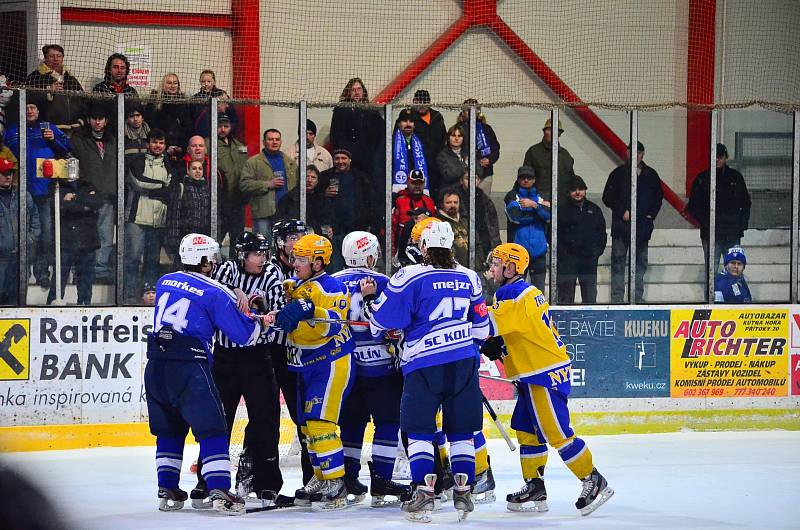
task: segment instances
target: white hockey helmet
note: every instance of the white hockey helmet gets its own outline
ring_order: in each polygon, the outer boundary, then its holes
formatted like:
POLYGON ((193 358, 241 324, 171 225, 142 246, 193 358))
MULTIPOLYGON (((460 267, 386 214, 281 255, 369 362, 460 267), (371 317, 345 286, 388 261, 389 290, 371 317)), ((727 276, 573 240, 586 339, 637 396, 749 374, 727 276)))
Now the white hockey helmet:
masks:
POLYGON ((426 248, 438 248, 451 249, 454 241, 454 234, 451 225, 447 222, 437 222, 431 224, 423 233, 420 240, 420 246, 424 246, 426 248))
POLYGON ((198 265, 202 263, 202 258, 206 257, 208 261, 217 262, 219 251, 219 244, 211 237, 203 234, 195 233, 190 233, 183 237, 180 243, 179 250, 179 254, 182 264, 187 265, 198 265))
POLYGON ((347 234, 344 239, 342 245, 342 254, 346 264, 351 267, 361 267, 368 266, 367 260, 369 256, 373 256, 374 260, 373 265, 380 258, 380 247, 378 239, 375 235, 365 231, 354 231, 347 234))

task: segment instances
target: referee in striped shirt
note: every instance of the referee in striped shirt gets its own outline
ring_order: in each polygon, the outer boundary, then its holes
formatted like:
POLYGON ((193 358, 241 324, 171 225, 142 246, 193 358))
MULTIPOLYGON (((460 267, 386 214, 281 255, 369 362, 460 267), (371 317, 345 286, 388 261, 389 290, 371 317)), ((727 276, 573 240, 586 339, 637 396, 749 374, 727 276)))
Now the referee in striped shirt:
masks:
MULTIPOLYGON (((272 365, 272 345, 285 343, 284 332, 272 328, 264 331, 254 346, 240 346, 221 333, 215 336, 213 373, 228 423, 228 432, 231 433, 240 398, 244 396, 249 420, 245 430, 244 449, 240 458, 241 473, 237 473, 237 488, 242 487, 244 494, 254 493, 264 502, 274 502, 283 484, 282 474, 279 467, 280 413, 279 389, 272 365), (253 470, 250 475, 245 474, 248 469, 253 470)), ((214 272, 212 277, 235 292, 240 310, 256 310, 263 313, 282 308, 285 304, 282 275, 268 260, 269 243, 264 235, 244 231, 235 241, 235 258, 222 263, 214 272)))

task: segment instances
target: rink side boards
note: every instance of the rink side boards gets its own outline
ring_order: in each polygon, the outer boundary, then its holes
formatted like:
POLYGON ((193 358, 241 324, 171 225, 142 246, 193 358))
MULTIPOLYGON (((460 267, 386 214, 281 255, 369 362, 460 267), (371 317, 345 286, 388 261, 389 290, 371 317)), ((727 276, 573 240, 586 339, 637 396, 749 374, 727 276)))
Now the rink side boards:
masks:
MULTIPOLYGON (((553 308, 552 314, 573 361, 571 406, 575 430, 587 434, 606 434, 735 429, 800 429, 800 306, 672 307, 665 306, 553 308)), ((152 316, 152 308, 0 308, 0 452, 153 444, 153 437, 149 434, 142 376, 146 361, 145 343, 152 316)), ((507 425, 513 408, 514 386, 484 377, 481 386, 507 425)), ((483 358, 482 374, 503 378, 502 365, 493 365, 483 358)), ((488 436, 500 436, 488 420, 485 424, 488 436)), ((288 423, 282 431, 293 432, 288 423)))

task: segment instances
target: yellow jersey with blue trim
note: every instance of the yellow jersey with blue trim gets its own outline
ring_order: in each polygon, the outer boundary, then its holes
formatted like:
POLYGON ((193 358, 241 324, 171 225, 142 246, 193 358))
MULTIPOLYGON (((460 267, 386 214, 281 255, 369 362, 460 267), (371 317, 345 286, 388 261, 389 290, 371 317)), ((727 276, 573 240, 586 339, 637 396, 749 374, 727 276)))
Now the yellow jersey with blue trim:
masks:
MULTIPOLYGON (((300 322, 297 328, 287 336, 291 346, 289 354, 289 368, 295 371, 300 371, 305 367, 321 362, 331 362, 353 352, 355 344, 350 327, 342 323, 327 323, 311 320, 305 320, 300 322)), ((347 319, 350 301, 347 287, 339 280, 323 272, 307 280, 300 280, 293 278, 284 283, 288 301, 303 299, 312 301, 314 305, 314 319, 326 319, 343 320, 347 319)))
POLYGON ((549 305, 541 291, 521 279, 501 287, 495 292, 495 302, 489 309, 490 336, 500 336, 503 340, 504 357, 503 361, 507 376, 512 379, 557 390, 568 396, 570 388, 571 363, 564 344, 549 313, 549 305))

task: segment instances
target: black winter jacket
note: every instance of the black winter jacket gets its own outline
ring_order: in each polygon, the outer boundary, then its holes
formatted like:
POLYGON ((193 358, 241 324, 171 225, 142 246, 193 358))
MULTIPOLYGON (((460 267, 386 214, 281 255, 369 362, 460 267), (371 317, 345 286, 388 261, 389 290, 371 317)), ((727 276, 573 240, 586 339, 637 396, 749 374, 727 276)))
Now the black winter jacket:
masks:
MULTIPOLYGON (((725 165, 722 169, 716 169, 716 238, 731 239, 737 239, 742 237, 749 224, 751 201, 744 179, 741 173, 725 165)), ((710 171, 706 170, 698 174, 693 183, 687 209, 691 215, 697 219, 701 226, 701 238, 705 240, 709 238, 710 171)))
POLYGON ((591 201, 585 200, 580 203, 576 203, 570 199, 559 202, 558 209, 558 251, 559 257, 564 256, 588 258, 597 258, 604 252, 607 242, 606 223, 602 212, 599 206, 591 201))
MULTIPOLYGON (((655 219, 662 205, 663 199, 663 192, 660 179, 656 171, 642 162, 641 171, 637 179, 637 242, 644 242, 649 241, 652 234, 655 219)), ((611 231, 612 237, 630 237, 630 221, 623 221, 624 212, 630 209, 631 199, 631 170, 630 165, 626 164, 618 167, 611 172, 605 186, 602 198, 604 204, 612 210, 612 220, 611 231)))

